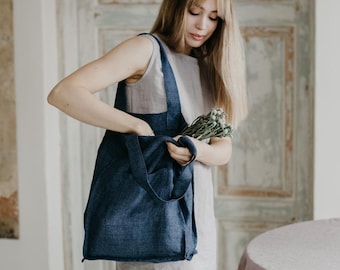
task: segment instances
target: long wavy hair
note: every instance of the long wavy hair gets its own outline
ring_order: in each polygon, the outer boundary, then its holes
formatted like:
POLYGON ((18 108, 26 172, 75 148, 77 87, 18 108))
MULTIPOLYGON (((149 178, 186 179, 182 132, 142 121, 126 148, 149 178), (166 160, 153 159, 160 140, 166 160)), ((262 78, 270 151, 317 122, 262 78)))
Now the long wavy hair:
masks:
MULTIPOLYGON (((222 108, 226 113, 228 121, 236 128, 241 120, 245 118, 247 114, 247 100, 246 85, 245 64, 243 42, 233 5, 233 0, 217 0, 218 24, 212 36, 201 47, 192 49, 191 54, 198 59, 201 69, 206 75, 209 88, 211 89, 216 107, 222 108)), ((206 0, 163 0, 159 12, 158 16, 151 30, 152 33, 158 34, 163 41, 174 51, 180 53, 184 53, 185 43, 185 38, 184 33, 186 25, 186 14, 193 5, 200 4, 206 0)))

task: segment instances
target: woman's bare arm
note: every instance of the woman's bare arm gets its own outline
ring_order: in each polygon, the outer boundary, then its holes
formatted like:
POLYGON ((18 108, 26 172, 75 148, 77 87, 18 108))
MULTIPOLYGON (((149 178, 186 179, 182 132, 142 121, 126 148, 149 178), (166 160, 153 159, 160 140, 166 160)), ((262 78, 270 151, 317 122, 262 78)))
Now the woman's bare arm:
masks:
POLYGON ((82 67, 61 81, 53 88, 48 97, 48 102, 70 116, 81 121, 91 125, 120 132, 135 133, 142 135, 151 135, 152 131, 150 127, 147 123, 124 112, 116 109, 97 98, 94 94, 112 84, 128 78, 140 78, 144 73, 148 66, 153 50, 153 45, 151 40, 146 37, 138 36, 127 40, 114 48, 102 57, 82 67))

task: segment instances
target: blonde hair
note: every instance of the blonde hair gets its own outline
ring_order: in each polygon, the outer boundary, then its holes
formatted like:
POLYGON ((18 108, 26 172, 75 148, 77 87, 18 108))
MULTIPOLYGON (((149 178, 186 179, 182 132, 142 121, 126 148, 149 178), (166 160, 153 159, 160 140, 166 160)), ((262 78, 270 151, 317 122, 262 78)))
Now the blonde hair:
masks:
MULTIPOLYGON (((245 118, 247 114, 247 105, 246 82, 244 53, 242 36, 241 36, 233 5, 233 0, 216 0, 218 12, 218 24, 216 29, 212 36, 201 47, 192 49, 192 54, 198 58, 201 67, 207 75, 209 86, 212 90, 215 106, 223 109, 226 113, 228 121, 236 128, 241 120, 245 118)), ((173 50, 180 53, 184 52, 185 44, 185 39, 184 35, 186 14, 191 7, 206 1, 204 0, 163 0, 158 16, 151 30, 151 33, 157 33, 164 42, 173 50)))

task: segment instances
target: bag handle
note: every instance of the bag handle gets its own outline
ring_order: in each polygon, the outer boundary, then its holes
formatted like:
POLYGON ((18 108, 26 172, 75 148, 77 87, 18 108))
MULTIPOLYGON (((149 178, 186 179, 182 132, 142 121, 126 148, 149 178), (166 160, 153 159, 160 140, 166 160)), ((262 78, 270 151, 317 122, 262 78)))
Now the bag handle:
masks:
MULTIPOLYGON (((161 60, 162 70, 164 81, 164 85, 166 97, 167 107, 167 126, 169 129, 173 129, 177 128, 178 122, 171 119, 179 119, 181 116, 181 110, 180 99, 177 85, 174 73, 169 61, 166 51, 160 40, 154 35, 150 33, 142 33, 138 35, 146 35, 150 36, 156 40, 159 46, 161 60)), ((114 107, 121 110, 126 111, 127 99, 125 89, 125 81, 118 82, 118 84, 114 107)))
MULTIPOLYGON (((188 177, 183 181, 174 183, 173 191, 170 198, 165 198, 158 194, 156 192, 149 183, 149 179, 146 165, 137 134, 129 134, 124 136, 130 162, 132 173, 135 177, 137 183, 153 198, 157 201, 162 203, 166 203, 174 201, 179 200, 184 196, 190 185, 192 180, 188 177)), ((170 142, 178 146, 184 147, 188 148, 192 155, 192 159, 182 168, 184 169, 188 166, 192 166, 197 154, 197 150, 195 146, 188 136, 181 136, 178 141, 174 140, 172 137, 164 136, 159 136, 158 140, 159 139, 164 140, 164 142, 170 142)))

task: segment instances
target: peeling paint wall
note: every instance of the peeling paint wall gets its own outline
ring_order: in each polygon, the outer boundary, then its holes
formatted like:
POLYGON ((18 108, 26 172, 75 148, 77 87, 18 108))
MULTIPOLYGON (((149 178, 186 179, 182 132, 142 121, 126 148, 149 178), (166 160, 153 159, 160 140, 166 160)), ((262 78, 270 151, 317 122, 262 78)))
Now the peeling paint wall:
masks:
POLYGON ((12 0, 0 0, 0 238, 18 238, 18 200, 17 191, 18 187, 17 166, 16 126, 15 105, 14 77, 13 36, 13 19, 12 0))

